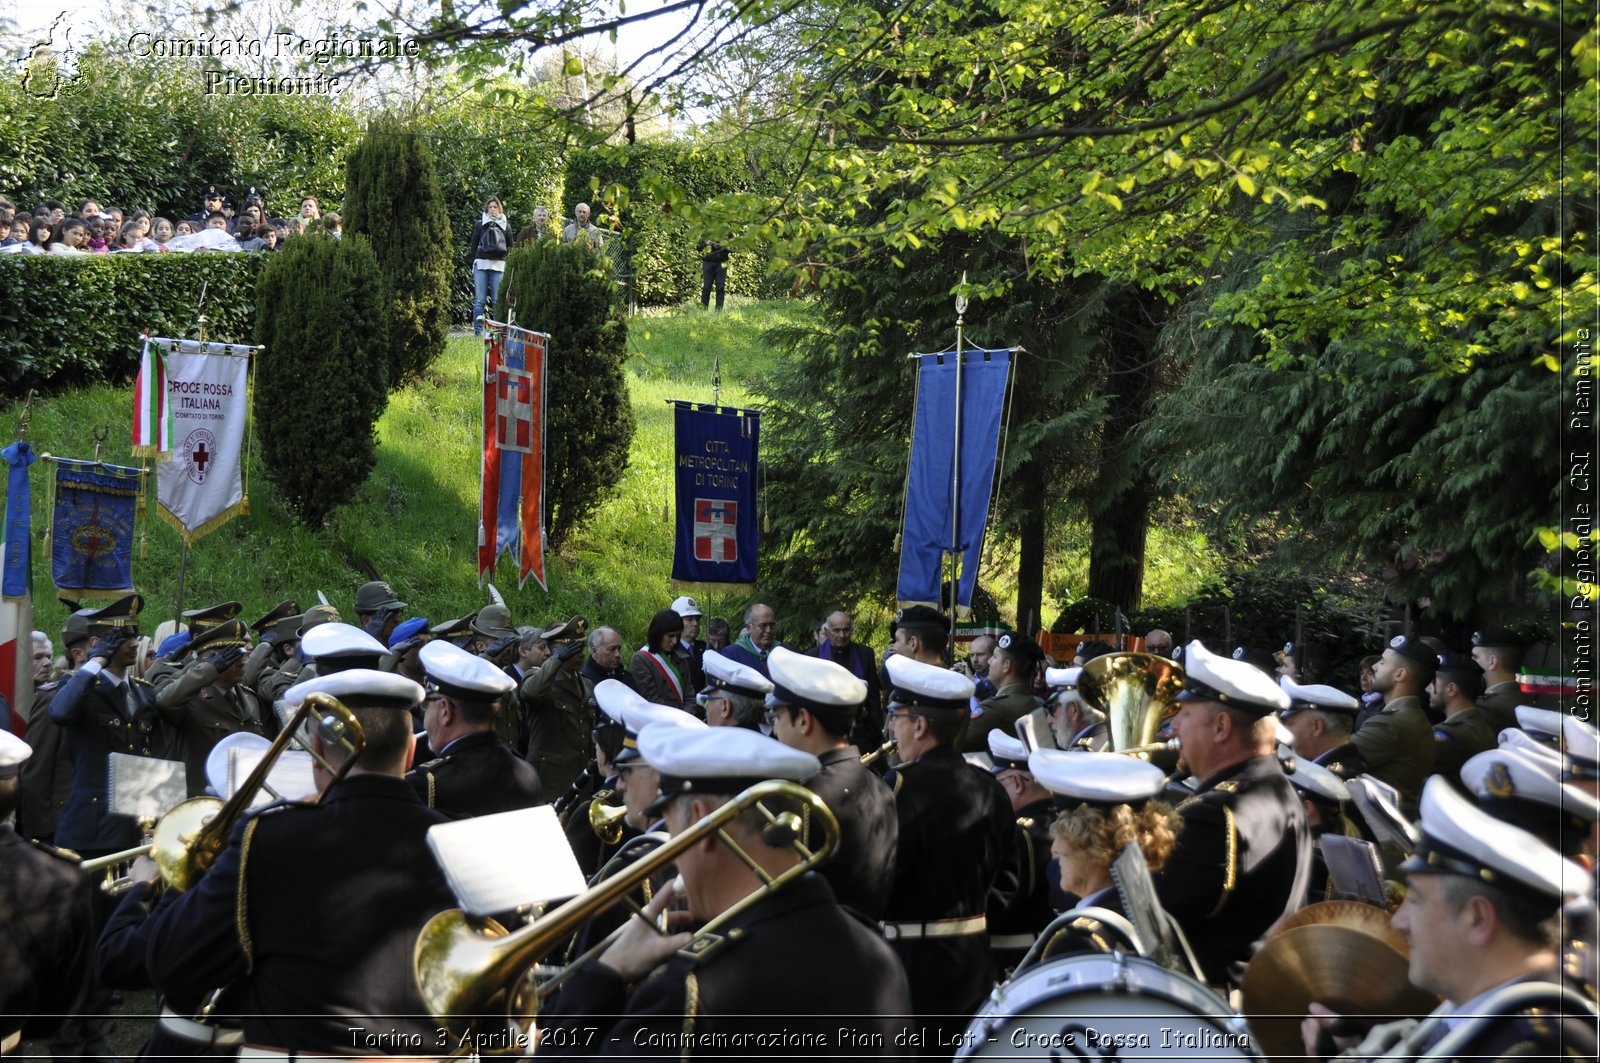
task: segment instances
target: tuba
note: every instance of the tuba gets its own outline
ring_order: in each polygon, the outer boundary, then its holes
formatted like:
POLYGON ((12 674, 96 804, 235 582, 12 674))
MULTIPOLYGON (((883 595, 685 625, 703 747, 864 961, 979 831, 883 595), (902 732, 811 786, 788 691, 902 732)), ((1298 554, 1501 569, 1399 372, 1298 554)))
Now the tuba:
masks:
MULTIPOLYGON (((156 823, 149 844, 82 862, 81 869, 91 873, 130 863, 139 856, 149 855, 156 864, 163 884, 180 892, 187 890, 210 868, 226 844, 236 821, 252 804, 258 792, 264 788, 273 793, 267 782, 269 772, 292 741, 311 754, 332 778, 330 786, 342 779, 366 744, 362 728, 350 709, 331 695, 319 692, 308 694, 247 779, 227 801, 210 796, 191 798, 171 808, 156 823), (339 743, 351 752, 336 768, 310 748, 297 732, 316 713, 314 725, 325 743, 339 743)), ((124 892, 132 883, 126 877, 104 883, 106 893, 124 892)))
POLYGON ((1084 666, 1078 689, 1089 704, 1106 714, 1108 733, 1113 751, 1142 755, 1169 746, 1155 741, 1161 722, 1173 709, 1177 695, 1183 689, 1184 675, 1181 667, 1167 658, 1145 653, 1112 653, 1095 658, 1084 666))
POLYGON ((522 1034, 531 1038, 539 1000, 552 986, 536 989, 528 976, 537 964, 582 924, 623 899, 650 876, 710 835, 731 846, 764 883, 697 931, 697 943, 758 900, 822 863, 837 846, 839 830, 836 818, 819 797, 796 783, 772 780, 753 785, 653 851, 527 925, 509 934, 497 926, 476 927, 459 908, 438 913, 423 928, 413 949, 414 972, 422 998, 431 1016, 463 1045, 475 1044, 480 1036, 495 1045, 505 1039, 502 1030, 478 1030, 479 1021, 490 1014, 511 1022, 522 1034), (768 821, 769 844, 790 847, 802 857, 799 863, 772 877, 728 837, 725 828, 744 811, 758 809, 768 821), (802 843, 801 816, 793 811, 772 811, 766 804, 777 799, 800 805, 823 836, 814 850, 802 843))

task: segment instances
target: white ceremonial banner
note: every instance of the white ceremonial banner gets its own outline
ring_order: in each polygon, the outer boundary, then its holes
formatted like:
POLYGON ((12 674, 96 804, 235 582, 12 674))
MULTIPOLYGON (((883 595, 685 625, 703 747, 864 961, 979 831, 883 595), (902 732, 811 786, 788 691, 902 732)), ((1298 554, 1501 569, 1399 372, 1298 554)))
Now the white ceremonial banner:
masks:
POLYGON ((246 345, 160 339, 168 348, 166 355, 168 393, 173 427, 171 459, 157 466, 158 496, 162 516, 180 532, 186 545, 249 509, 243 485, 250 357, 257 348, 246 345))

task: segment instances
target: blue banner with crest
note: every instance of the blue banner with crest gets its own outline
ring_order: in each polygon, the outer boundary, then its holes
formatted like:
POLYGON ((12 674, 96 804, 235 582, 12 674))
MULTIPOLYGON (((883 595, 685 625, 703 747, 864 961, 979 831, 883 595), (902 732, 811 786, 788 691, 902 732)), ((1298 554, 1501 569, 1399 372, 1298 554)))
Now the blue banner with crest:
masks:
POLYGON ((53 580, 60 595, 73 598, 105 598, 119 596, 133 590, 132 567, 134 527, 140 488, 141 469, 90 461, 56 459, 55 495, 50 542, 53 580))
POLYGON ((676 531, 672 580, 679 584, 713 584, 752 587, 756 579, 759 530, 756 511, 759 413, 753 410, 675 403, 674 473, 676 506, 676 531))

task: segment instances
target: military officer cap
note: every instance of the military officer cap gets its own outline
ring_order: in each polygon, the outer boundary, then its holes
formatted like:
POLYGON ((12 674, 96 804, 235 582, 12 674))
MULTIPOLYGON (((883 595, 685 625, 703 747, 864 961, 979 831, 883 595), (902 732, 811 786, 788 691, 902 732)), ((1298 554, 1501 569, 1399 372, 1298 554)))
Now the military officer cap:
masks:
POLYGON ((671 602, 671 609, 683 618, 703 616, 702 612, 695 599, 688 596, 680 596, 671 602))
POLYGON ((1360 702, 1355 698, 1331 686, 1320 684, 1300 684, 1285 676, 1279 678, 1279 686, 1288 695, 1290 705, 1279 714, 1285 718, 1303 711, 1314 710, 1355 716, 1360 711, 1360 702))
POLYGON ((1290 697, 1273 679, 1258 668, 1243 661, 1220 656, 1209 651, 1200 640, 1193 640, 1186 649, 1184 661, 1185 677, 1183 688, 1176 698, 1181 701, 1214 701, 1252 716, 1260 717, 1290 707, 1290 697))
POLYGON ((1234 648, 1231 655, 1233 660, 1247 663, 1261 671, 1270 675, 1276 676, 1276 660, 1273 654, 1263 650, 1239 646, 1234 648))
POLYGON ((409 640, 427 631, 429 625, 426 617, 409 619, 397 625, 388 640, 388 647, 392 649, 409 640))
POLYGON ((20 774, 23 765, 31 755, 32 750, 28 743, 8 730, 0 729, 0 780, 15 778, 20 774))
POLYGON ((1460 770, 1461 781, 1478 800, 1479 807, 1494 816, 1536 835, 1569 857, 1575 856, 1583 846, 1595 821, 1600 820, 1600 798, 1559 782, 1561 761, 1542 761, 1517 750, 1502 748, 1482 752, 1468 759, 1460 770))
POLYGON ((371 614, 386 608, 398 610, 405 608, 406 603, 399 599, 388 582, 379 580, 366 583, 359 588, 355 597, 355 611, 359 614, 371 614))
POLYGON ((976 688, 972 680, 954 671, 915 660, 900 654, 896 654, 887 658, 885 665, 891 684, 889 703, 894 707, 970 712, 970 698, 976 688))
POLYGON ((1045 662, 1046 655, 1037 642, 1017 632, 1005 632, 996 639, 996 648, 1022 661, 1031 661, 1037 664, 1045 662))
MULTIPOLYGON (((772 688, 765 698, 766 707, 788 706, 808 710, 836 732, 846 732, 852 726, 867 696, 867 684, 838 663, 801 654, 780 646, 773 649, 767 658, 772 688)), ((714 651, 707 650, 705 655, 708 659, 714 651)), ((712 675, 708 665, 707 676, 712 675)))
POLYGON ((1414 666, 1423 680, 1431 680, 1437 668, 1437 653, 1434 648, 1421 639, 1405 635, 1397 635, 1389 640, 1387 647, 1405 660, 1408 665, 1414 666))
POLYGON ((303 614, 303 621, 297 631, 297 636, 303 640, 310 631, 321 625, 341 621, 341 615, 336 608, 330 605, 320 604, 309 609, 303 614))
POLYGON ((575 641, 582 638, 587 634, 588 623, 585 617, 581 615, 575 615, 567 620, 552 626, 541 632, 541 637, 552 644, 575 641))
POLYGON ((319 672, 331 672, 347 669, 375 669, 387 651, 383 644, 363 630, 341 622, 329 622, 318 626, 305 633, 301 645, 301 652, 316 661, 319 672))
POLYGON ((141 594, 133 593, 124 596, 99 609, 87 611, 86 620, 90 636, 98 636, 122 629, 138 630, 138 613, 143 609, 144 600, 141 594))
POLYGON ((1029 750, 1021 740, 1006 734, 1001 729, 994 729, 987 734, 987 742, 992 769, 996 773, 1005 770, 1029 771, 1029 750))
POLYGON ((677 796, 688 794, 732 795, 762 781, 775 780, 805 782, 822 768, 817 757, 746 728, 692 728, 657 722, 650 724, 638 733, 639 755, 660 774, 660 795, 648 808, 655 813, 677 796))
POLYGON ((225 648, 247 646, 249 642, 243 622, 237 619, 231 619, 222 623, 194 632, 189 647, 192 652, 198 655, 225 648))
POLYGON ((949 618, 937 609, 924 605, 912 605, 899 610, 894 618, 893 626, 895 630, 904 630, 928 640, 942 642, 948 638, 951 626, 949 618))
POLYGON ((1537 740, 1558 748, 1562 737, 1564 720, 1568 717, 1562 712, 1526 705, 1520 705, 1515 708, 1516 719, 1519 728, 1537 740))
POLYGON ((517 633, 509 609, 503 605, 491 604, 480 610, 470 625, 472 630, 478 634, 494 639, 515 637, 517 633))
POLYGON ((214 199, 219 200, 224 198, 223 190, 215 183, 209 183, 205 188, 202 195, 203 200, 209 201, 214 199))
POLYGON ((84 643, 89 637, 88 617, 92 610, 79 609, 74 611, 67 617, 62 630, 61 635, 64 649, 84 643))
POLYGON ((157 657, 163 659, 173 659, 190 646, 193 636, 188 630, 182 630, 169 636, 162 641, 157 649, 157 657))
POLYGON ((1299 662, 1303 660, 1305 652, 1304 647, 1291 641, 1285 643, 1281 651, 1273 655, 1276 661, 1280 662, 1286 659, 1292 658, 1299 662))
POLYGON ((439 693, 448 698, 471 702, 492 702, 513 690, 516 684, 507 673, 486 660, 443 640, 429 642, 420 649, 419 658, 424 671, 424 683, 427 693, 439 693))
POLYGON ((1457 653, 1444 653, 1436 655, 1436 675, 1464 677, 1481 677, 1484 669, 1470 655, 1457 653))
POLYGON ((1513 630, 1503 627, 1491 627, 1474 632, 1471 643, 1474 648, 1480 647, 1495 648, 1523 648, 1524 640, 1513 630))
POLYGON ((277 621, 273 629, 273 637, 276 643, 281 644, 292 641, 298 641, 300 637, 300 629, 305 623, 305 614, 297 614, 283 617, 277 621))
POLYGON ((285 619, 297 616, 302 612, 296 601, 292 600, 286 600, 279 603, 249 626, 259 635, 263 634, 268 628, 275 628, 285 619))
POLYGON ((1588 895, 1592 889, 1590 874, 1530 833, 1494 817, 1459 794, 1446 780, 1436 775, 1426 780, 1421 799, 1421 842, 1400 869, 1409 874, 1455 874, 1494 884, 1530 899, 1545 902, 1552 913, 1561 900, 1588 895))
POLYGON ((238 616, 242 610, 242 604, 236 601, 229 601, 213 605, 186 611, 182 615, 190 630, 197 635, 202 632, 232 620, 238 616))
POLYGON ((1028 756, 1028 769, 1038 783, 1056 795, 1058 807, 1071 808, 1084 804, 1107 808, 1126 803, 1137 807, 1162 793, 1165 787, 1166 775, 1160 768, 1139 758, 1112 752, 1080 752, 1040 748, 1028 756))
POLYGON ((1588 723, 1573 716, 1568 716, 1563 722, 1563 737, 1567 763, 1561 777, 1565 781, 1584 781, 1600 779, 1600 732, 1588 723))
POLYGON ((1408 853, 1418 844, 1418 832, 1400 811, 1398 791, 1395 787, 1369 774, 1363 774, 1347 781, 1347 788, 1356 807, 1369 828, 1380 842, 1388 842, 1408 853))
POLYGON ((290 687, 283 698, 296 709, 310 693, 322 693, 330 695, 352 709, 371 708, 388 708, 410 710, 422 702, 426 693, 419 684, 399 674, 357 667, 313 678, 290 687))
POLYGON ((1306 758, 1294 758, 1292 770, 1286 769, 1287 778, 1298 790, 1312 798, 1320 801, 1341 804, 1350 800, 1351 795, 1346 783, 1326 767, 1306 758))
MULTIPOLYGON (((733 660, 714 650, 708 650, 703 654, 702 665, 708 684, 699 692, 704 696, 718 690, 724 690, 754 698, 761 699, 774 690, 774 683, 754 669, 733 660)), ((768 659, 774 658, 783 647, 776 647, 768 659)))

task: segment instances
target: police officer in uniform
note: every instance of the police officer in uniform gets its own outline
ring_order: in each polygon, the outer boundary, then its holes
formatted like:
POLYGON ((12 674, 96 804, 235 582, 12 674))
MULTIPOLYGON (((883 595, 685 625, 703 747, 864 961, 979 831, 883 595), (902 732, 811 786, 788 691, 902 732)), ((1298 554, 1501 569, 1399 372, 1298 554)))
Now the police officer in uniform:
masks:
POLYGON ((1496 734, 1475 702, 1484 689, 1482 668, 1470 657, 1462 654, 1447 653, 1438 655, 1435 676, 1427 690, 1431 708, 1445 717, 1431 728, 1435 751, 1434 772, 1451 780, 1456 779, 1467 760, 1496 746, 1496 734))
POLYGON ((165 722, 183 735, 188 793, 191 798, 206 793, 206 759, 217 742, 228 735, 243 731, 264 735, 262 707, 256 696, 242 684, 248 645, 243 624, 235 618, 198 633, 190 643, 190 662, 159 691, 156 698, 165 722))
POLYGON ((882 918, 892 883, 899 828, 893 795, 882 780, 861 764, 861 751, 847 740, 868 697, 868 685, 839 664, 776 646, 767 658, 773 690, 765 696, 774 739, 817 757, 822 767, 806 786, 824 800, 840 824, 838 850, 819 871, 829 882, 839 903, 873 920, 882 918))
POLYGON ((60 1017, 70 1011, 89 970, 94 940, 91 882, 78 868, 74 855, 21 837, 7 823, 19 804, 19 771, 32 752, 26 742, 7 731, 0 730, 0 1055, 12 1055, 24 1033, 31 1038, 51 1034, 60 1024, 60 1017))
POLYGON ((525 756, 535 765, 547 794, 565 795, 584 769, 589 758, 594 717, 590 704, 594 686, 580 673, 587 622, 583 616, 576 616, 542 632, 552 649, 550 658, 524 680, 518 692, 525 708, 528 745, 525 756))
POLYGON ((1173 727, 1183 747, 1180 768, 1199 779, 1197 790, 1176 809, 1183 822, 1172 855, 1154 879, 1159 899, 1184 930, 1208 981, 1219 985, 1235 980, 1270 925, 1304 905, 1311 876, 1312 844, 1303 806, 1276 757, 1276 713, 1289 706, 1289 697, 1268 675, 1251 664, 1215 655, 1196 639, 1184 651, 1186 677, 1173 727))
POLYGON ((1006 632, 999 636, 988 670, 988 677, 997 690, 994 695, 978 704, 978 712, 970 718, 961 747, 962 751, 981 752, 987 750, 987 734, 997 730, 1006 735, 1013 735, 1016 721, 1042 706, 1042 702, 1032 692, 1035 673, 1045 662, 1045 655, 1037 643, 1016 632, 1006 632))
POLYGON ((902 760, 888 780, 895 796, 899 831, 893 886, 885 913, 884 934, 908 971, 915 1014, 938 1034, 924 1047, 934 1051, 938 1040, 949 1046, 991 989, 995 975, 985 916, 994 889, 996 903, 1005 903, 1016 889, 1015 824, 1007 794, 989 773, 968 763, 955 746, 969 710, 973 682, 960 674, 897 653, 885 662, 890 681, 889 725, 902 760))
POLYGON ((1367 773, 1393 786, 1400 792, 1402 813, 1414 819, 1421 787, 1433 767, 1435 748, 1430 724, 1419 701, 1437 668, 1437 652, 1420 639, 1402 635, 1392 638, 1372 671, 1374 687, 1384 698, 1384 708, 1364 722, 1352 736, 1351 742, 1361 754, 1367 773))
POLYGON ((773 681, 752 666, 735 661, 714 650, 708 650, 701 658, 707 684, 697 695, 695 706, 710 726, 737 726, 761 732, 768 711, 765 699, 773 689, 773 681))
MULTIPOLYGON (((325 791, 315 804, 279 803, 236 823, 228 845, 198 884, 151 914, 147 959, 153 983, 170 997, 186 999, 237 982, 245 1040, 254 1059, 289 1059, 291 1054, 435 1055, 441 1052, 436 1024, 429 1019, 412 974, 412 950, 426 920, 456 903, 425 842, 427 830, 448 817, 425 806, 402 776, 414 742, 409 710, 424 697, 422 687, 397 675, 357 667, 308 681, 287 691, 286 700, 296 705, 312 692, 328 693, 352 709, 361 725, 367 745, 337 784, 319 764, 314 773, 325 791)), ((308 727, 313 747, 337 767, 347 761, 349 751, 315 723, 308 727)))
MULTIPOLYGON (((731 907, 759 889, 762 879, 720 840, 709 838, 685 852, 678 863, 693 921, 725 918, 704 948, 688 949, 689 933, 661 934, 643 920, 631 920, 619 939, 597 958, 579 966, 541 1018, 547 1030, 601 1024, 600 1054, 682 1058, 684 1034, 705 1038, 783 1031, 784 1039, 743 1054, 769 1057, 890 1056, 904 1052, 895 1042, 910 1004, 905 975, 877 932, 839 906, 823 876, 806 873, 729 916, 731 907)), ((772 778, 803 782, 819 770, 816 758, 752 731, 653 724, 639 734, 640 753, 661 772, 661 797, 657 799, 672 833, 680 833, 751 784, 772 778)), ((727 826, 727 832, 768 876, 775 876, 799 862, 782 831, 772 832, 758 813, 748 812, 727 826)), ((595 1053, 581 1038, 550 1036, 538 1051, 560 1058, 595 1053)), ((645 910, 650 919, 665 911, 679 891, 669 886, 645 910)))
POLYGON ((1015 849, 1018 863, 1015 893, 1003 904, 991 905, 988 914, 988 927, 997 967, 1003 972, 1011 972, 1056 913, 1052 905, 1050 826, 1054 816, 1051 792, 1036 781, 1029 768, 1029 751, 1022 741, 996 729, 988 733, 988 753, 995 775, 1008 796, 1015 819, 1015 849))
POLYGON ((429 642, 418 653, 426 676, 424 720, 429 744, 438 758, 415 767, 406 777, 428 806, 457 818, 492 814, 546 803, 537 770, 503 743, 493 729, 497 702, 513 693, 513 682, 502 670, 484 660, 446 642, 429 642))

